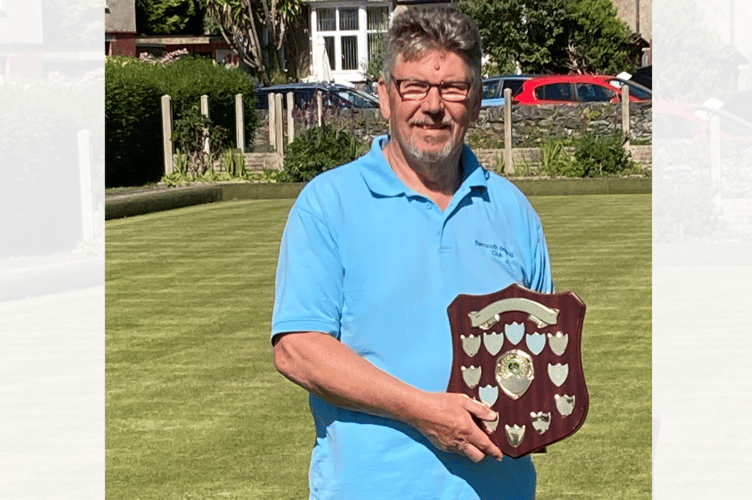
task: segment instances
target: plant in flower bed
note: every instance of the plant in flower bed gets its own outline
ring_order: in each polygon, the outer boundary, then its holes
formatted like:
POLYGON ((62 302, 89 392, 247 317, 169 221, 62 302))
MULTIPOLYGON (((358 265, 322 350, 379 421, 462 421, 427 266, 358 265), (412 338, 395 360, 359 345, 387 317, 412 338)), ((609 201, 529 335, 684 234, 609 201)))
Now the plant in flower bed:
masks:
POLYGON ((623 147, 622 135, 618 132, 606 135, 590 135, 571 141, 574 153, 573 157, 567 150, 565 141, 561 139, 550 139, 544 142, 541 147, 541 156, 540 173, 552 177, 566 177, 587 178, 609 176, 622 176, 635 174, 648 175, 649 171, 641 167, 632 161, 630 152, 623 147))
POLYGON ((363 155, 367 149, 352 134, 344 130, 326 124, 319 127, 314 127, 304 131, 294 139, 285 152, 284 168, 279 177, 279 181, 292 182, 309 181, 320 173, 350 162, 363 155))

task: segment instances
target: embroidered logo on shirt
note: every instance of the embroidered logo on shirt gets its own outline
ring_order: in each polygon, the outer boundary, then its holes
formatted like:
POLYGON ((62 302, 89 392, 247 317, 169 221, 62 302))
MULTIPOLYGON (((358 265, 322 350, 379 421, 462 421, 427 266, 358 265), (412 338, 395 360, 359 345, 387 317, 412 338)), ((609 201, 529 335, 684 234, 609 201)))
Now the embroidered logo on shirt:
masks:
POLYGON ((494 244, 482 243, 475 239, 475 245, 490 250, 493 256, 497 257, 501 257, 507 259, 513 259, 515 255, 502 246, 494 244))

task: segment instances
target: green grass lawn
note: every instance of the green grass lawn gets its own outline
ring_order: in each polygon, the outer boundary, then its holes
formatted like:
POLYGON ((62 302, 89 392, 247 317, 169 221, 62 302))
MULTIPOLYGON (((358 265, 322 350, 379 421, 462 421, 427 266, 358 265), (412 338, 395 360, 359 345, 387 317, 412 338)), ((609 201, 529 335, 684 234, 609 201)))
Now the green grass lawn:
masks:
MULTIPOLYGON (((281 234, 292 200, 264 200, 210 204, 106 222, 106 495, 108 500, 267 499, 307 499, 307 467, 314 435, 306 393, 275 372, 269 338, 276 260, 281 234)), ((550 249, 557 290, 575 290, 588 305, 583 342, 583 356, 591 401, 588 419, 578 433, 535 457, 539 477, 538 499, 650 499, 651 392, 650 349, 651 290, 650 195, 595 196, 539 196, 531 199, 543 220, 550 249)))

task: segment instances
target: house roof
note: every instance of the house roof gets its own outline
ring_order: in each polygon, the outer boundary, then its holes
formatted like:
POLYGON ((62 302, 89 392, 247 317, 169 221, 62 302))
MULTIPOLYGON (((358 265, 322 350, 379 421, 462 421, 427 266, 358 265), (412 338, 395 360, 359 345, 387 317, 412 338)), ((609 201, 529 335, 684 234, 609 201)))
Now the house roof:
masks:
POLYGON ((136 33, 136 23, 135 0, 108 0, 107 5, 109 8, 109 12, 105 12, 105 31, 111 33, 136 33))

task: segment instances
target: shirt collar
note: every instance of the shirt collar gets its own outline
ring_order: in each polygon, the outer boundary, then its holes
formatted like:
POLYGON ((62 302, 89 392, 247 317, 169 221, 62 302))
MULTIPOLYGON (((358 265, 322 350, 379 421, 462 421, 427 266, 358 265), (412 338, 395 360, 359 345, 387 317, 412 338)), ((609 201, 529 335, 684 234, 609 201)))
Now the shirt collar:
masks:
MULTIPOLYGON (((394 196, 414 194, 397 176, 389 165, 383 153, 383 148, 389 140, 387 135, 381 135, 374 138, 371 149, 365 157, 364 168, 360 171, 369 189, 375 194, 383 196, 394 196)), ((486 189, 489 173, 483 169, 475 155, 467 145, 463 145, 461 160, 463 167, 463 180, 455 196, 463 197, 474 188, 486 189)))

